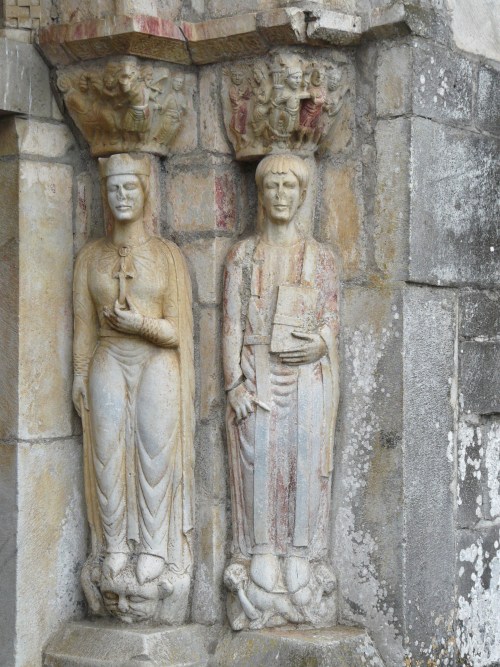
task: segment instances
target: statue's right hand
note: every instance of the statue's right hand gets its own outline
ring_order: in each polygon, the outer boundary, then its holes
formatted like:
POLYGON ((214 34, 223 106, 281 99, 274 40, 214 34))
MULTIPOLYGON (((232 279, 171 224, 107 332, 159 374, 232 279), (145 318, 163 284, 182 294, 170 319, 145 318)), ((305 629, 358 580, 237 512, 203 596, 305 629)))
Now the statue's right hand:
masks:
POLYGON ((87 397, 87 384, 86 380, 83 376, 79 375, 75 375, 73 383, 72 398, 74 406, 79 416, 81 417, 81 403, 83 399, 84 408, 88 411, 89 409, 87 397))
POLYGON ((245 419, 254 411, 253 406, 253 396, 247 390, 244 384, 242 383, 229 391, 227 395, 228 400, 231 407, 235 413, 238 421, 245 419))

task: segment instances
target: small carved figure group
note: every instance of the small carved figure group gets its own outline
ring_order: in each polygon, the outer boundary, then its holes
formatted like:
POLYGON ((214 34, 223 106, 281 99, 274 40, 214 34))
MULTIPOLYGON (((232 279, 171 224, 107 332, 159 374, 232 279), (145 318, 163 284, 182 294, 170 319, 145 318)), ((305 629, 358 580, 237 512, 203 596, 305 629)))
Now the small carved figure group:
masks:
POLYGON ((187 98, 184 92, 185 77, 181 72, 171 75, 168 69, 153 70, 150 65, 140 66, 135 57, 124 57, 119 60, 109 62, 102 73, 91 69, 64 72, 59 76, 58 85, 63 95, 66 106, 85 138, 89 143, 94 154, 100 154, 122 150, 132 150, 140 144, 154 143, 164 147, 171 143, 179 131, 187 113, 187 98))
POLYGON ((235 65, 226 71, 228 105, 227 109, 228 133, 234 144, 238 157, 252 157, 271 152, 272 148, 295 150, 315 150, 319 143, 325 138, 342 106, 348 87, 343 68, 337 64, 324 65, 317 63, 305 64, 298 59, 285 59, 281 57, 276 59, 270 67, 264 61, 256 62, 252 67, 235 65))

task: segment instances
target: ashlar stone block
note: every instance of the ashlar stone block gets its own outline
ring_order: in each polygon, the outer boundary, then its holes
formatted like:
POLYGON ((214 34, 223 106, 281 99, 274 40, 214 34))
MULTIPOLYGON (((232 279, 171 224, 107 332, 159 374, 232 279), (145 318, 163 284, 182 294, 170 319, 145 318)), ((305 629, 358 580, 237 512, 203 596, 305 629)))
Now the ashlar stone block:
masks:
POLYGON ((459 298, 460 318, 460 325, 459 332, 461 337, 470 338, 478 338, 485 339, 500 336, 500 306, 499 302, 500 294, 495 291, 474 290, 461 293, 459 298))
POLYGON ((500 141, 493 138, 435 123, 427 119, 417 118, 412 121, 411 197, 409 278, 413 281, 441 285, 496 286, 500 280, 500 263, 497 256, 500 251, 500 230, 498 224, 500 216, 500 200, 496 189, 500 178, 500 141))
POLYGON ((20 299, 19 304, 19 436, 23 438, 68 436, 72 431, 71 383, 72 379, 71 352, 72 336, 71 307, 71 282, 73 258, 72 202, 72 170, 70 166, 38 162, 22 161, 20 165, 19 186, 20 209, 19 222, 20 231, 19 260, 20 299))
POLYGON ((201 68, 200 72, 199 87, 200 103, 199 107, 200 117, 200 139, 202 148, 212 151, 227 154, 231 154, 231 149, 223 127, 220 107, 219 78, 219 66, 207 66, 201 68))
POLYGON ((219 309, 214 308, 202 308, 200 312, 199 327, 200 371, 200 419, 210 418, 214 413, 222 408, 224 401, 224 394, 222 385, 221 366, 221 338, 220 329, 221 325, 219 309))
POLYGON ((379 54, 377 65, 376 109, 378 117, 391 116, 398 116, 409 112, 411 108, 411 74, 413 61, 411 48, 409 44, 403 44, 399 46, 393 46, 387 49, 383 49, 379 54))
POLYGON ((235 177, 228 169, 215 163, 211 162, 205 166, 200 166, 195 169, 176 168, 172 166, 167 176, 167 184, 168 217, 170 223, 175 230, 192 232, 216 230, 222 232, 231 232, 235 228, 237 216, 237 201, 235 177))
POLYGON ((493 342, 462 341, 459 345, 460 375, 460 391, 463 401, 463 409, 465 413, 490 414, 500 412, 500 374, 495 370, 499 368, 500 360, 500 343, 493 342))
POLYGON ((74 139, 70 131, 65 125, 53 123, 40 122, 36 120, 13 116, 0 125, 0 155, 24 155, 28 154, 50 158, 60 158, 65 156, 75 145, 74 139))
POLYGON ((229 238, 217 237, 213 239, 199 239, 182 246, 182 251, 187 258, 193 275, 195 288, 198 300, 202 304, 220 304, 222 296, 222 281, 224 261, 232 242, 229 238))
POLYGON ((477 98, 476 124, 478 128, 496 134, 500 134, 500 70, 488 67, 481 67, 479 71, 477 98))

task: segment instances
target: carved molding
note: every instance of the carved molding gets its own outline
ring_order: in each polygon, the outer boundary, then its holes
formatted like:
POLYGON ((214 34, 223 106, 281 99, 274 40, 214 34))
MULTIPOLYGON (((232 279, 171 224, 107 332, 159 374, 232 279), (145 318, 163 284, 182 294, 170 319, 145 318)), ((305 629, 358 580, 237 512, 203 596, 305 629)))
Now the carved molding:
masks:
POLYGON ((66 109, 90 146, 93 155, 100 155, 137 150, 166 154, 185 124, 189 114, 193 113, 191 95, 186 90, 188 86, 184 72, 171 72, 167 67, 144 64, 131 56, 109 61, 105 64, 67 69, 60 71, 57 80, 58 89, 62 94, 66 109))
POLYGON ((278 45, 310 45, 315 46, 352 45, 367 37, 388 36, 409 31, 407 9, 395 7, 374 10, 366 20, 357 15, 318 8, 305 10, 297 7, 289 7, 250 13, 198 22, 183 22, 177 25, 172 21, 146 15, 125 16, 121 15, 77 23, 47 26, 39 31, 38 44, 46 59, 55 67, 111 55, 134 55, 181 64, 208 64, 242 57, 263 55, 278 45))
POLYGON ((276 53, 272 59, 255 61, 251 64, 235 64, 224 71, 222 91, 226 129, 238 159, 255 159, 272 152, 289 151, 310 155, 326 142, 350 88, 346 66, 340 63, 324 60, 307 60, 294 54, 276 53))

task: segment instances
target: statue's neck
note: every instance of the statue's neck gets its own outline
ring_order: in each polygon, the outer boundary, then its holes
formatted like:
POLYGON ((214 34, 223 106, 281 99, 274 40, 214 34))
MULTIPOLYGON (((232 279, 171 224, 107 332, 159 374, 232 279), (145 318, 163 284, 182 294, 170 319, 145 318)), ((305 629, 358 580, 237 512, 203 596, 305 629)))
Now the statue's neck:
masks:
POLYGON ((300 237, 295 224, 293 220, 286 224, 279 224, 266 220, 264 226, 264 230, 262 234, 262 240, 267 243, 274 245, 280 245, 287 246, 292 245, 300 241, 300 237))
POLYGON ((141 218, 133 222, 119 222, 115 220, 111 237, 112 243, 117 246, 134 246, 141 245, 147 241, 149 237, 149 235, 144 228, 143 219, 141 218))

